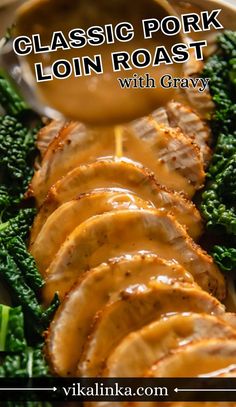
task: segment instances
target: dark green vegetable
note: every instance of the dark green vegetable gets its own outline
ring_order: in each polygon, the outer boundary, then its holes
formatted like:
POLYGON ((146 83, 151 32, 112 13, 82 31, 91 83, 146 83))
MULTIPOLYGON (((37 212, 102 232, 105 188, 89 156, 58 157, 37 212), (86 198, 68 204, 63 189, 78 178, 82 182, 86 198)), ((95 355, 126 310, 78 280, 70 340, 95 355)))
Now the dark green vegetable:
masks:
POLYGON ((218 228, 230 235, 236 235, 236 212, 235 208, 236 188, 236 92, 235 84, 236 72, 236 33, 227 31, 219 36, 219 53, 210 58, 205 67, 204 76, 210 77, 210 91, 216 106, 216 109, 211 122, 213 132, 216 142, 215 152, 208 173, 209 182, 205 191, 202 196, 202 203, 201 208, 204 216, 207 221, 207 226, 211 228, 218 228))
POLYGON ((0 207, 2 210, 6 207, 9 207, 11 204, 11 199, 12 199, 8 189, 6 185, 0 185, 0 207))
POLYGON ((3 223, 0 223, 0 239, 4 241, 7 241, 17 236, 24 240, 28 237, 29 229, 32 224, 34 216, 36 212, 37 211, 33 208, 26 208, 28 209, 24 209, 20 210, 16 216, 3 223))
POLYGON ((236 112, 236 108, 234 102, 233 103, 234 98, 231 79, 230 74, 230 68, 228 63, 222 55, 215 55, 208 61, 203 72, 204 77, 210 78, 210 89, 213 100, 216 106, 216 110, 212 118, 212 124, 213 132, 216 133, 222 132, 229 133, 233 130, 235 126, 236 112))
POLYGON ((17 118, 6 115, 1 117, 0 118, 0 170, 1 174, 0 203, 0 210, 5 208, 11 205, 12 206, 19 204, 23 198, 24 194, 26 191, 30 180, 33 174, 33 170, 32 161, 35 149, 35 140, 34 131, 26 128, 19 122, 17 118))
POLYGON ((0 305, 0 352, 18 352, 23 350, 27 347, 26 342, 24 335, 24 319, 21 307, 11 308, 5 305, 0 305))
POLYGON ((35 331, 41 334, 47 326, 55 311, 59 304, 58 296, 56 295, 53 301, 51 306, 48 310, 44 311, 39 303, 36 295, 32 288, 26 283, 23 275, 21 270, 17 265, 13 258, 8 252, 4 245, 0 240, 0 274, 2 278, 8 285, 12 295, 17 304, 21 305, 24 311, 30 316, 32 323, 32 327, 34 327, 35 331))
POLYGON ((219 45, 222 51, 223 51, 223 55, 225 56, 227 60, 232 61, 236 56, 236 32, 228 30, 227 30, 223 32, 225 33, 224 34, 220 35, 218 39, 219 45))
POLYGON ((221 134, 219 135, 217 143, 209 170, 209 178, 214 178, 218 174, 224 169, 226 165, 228 160, 235 154, 236 154, 236 132, 232 134, 221 134))
POLYGON ((9 254, 4 244, 0 240, 0 274, 2 278, 8 285, 13 295, 13 297, 18 304, 22 305, 23 309, 35 320, 36 324, 40 322, 42 312, 36 296, 33 290, 27 285, 21 272, 13 258, 9 254))
POLYGON ((35 209, 22 209, 15 218, 9 219, 7 222, 0 224, 0 241, 4 246, 5 250, 15 263, 15 268, 19 269, 21 277, 23 277, 25 282, 35 291, 36 291, 43 286, 43 279, 38 271, 34 260, 27 250, 24 241, 28 237, 29 228, 32 223, 33 217, 35 213, 35 209))
POLYGON ((20 94, 16 87, 11 81, 7 74, 2 70, 0 72, 0 103, 6 113, 15 116, 21 115, 25 111, 29 110, 29 107, 20 94))
POLYGON ((12 298, 17 305, 21 305, 28 318, 31 325, 31 329, 37 333, 41 334, 48 326, 55 311, 60 303, 57 294, 48 310, 43 310, 39 303, 37 293, 39 288, 43 287, 43 280, 36 267, 34 259, 27 251, 24 241, 28 237, 29 228, 32 222, 35 210, 30 209, 20 210, 17 216, 0 225, 0 274, 2 278, 8 285, 12 298))
POLYGON ((50 305, 47 309, 43 311, 41 318, 41 323, 44 329, 48 328, 49 325, 54 315, 60 304, 60 302, 58 294, 56 293, 50 305))
POLYGON ((227 63, 227 67, 226 74, 228 75, 229 89, 230 99, 235 102, 235 95, 234 91, 235 89, 232 85, 236 85, 236 32, 230 31, 225 31, 223 35, 220 35, 218 40, 221 51, 222 54, 224 59, 227 63))
POLYGON ((236 271, 236 248, 228 248, 224 246, 215 246, 212 253, 215 261, 220 267, 223 271, 236 271))
POLYGON ((36 377, 47 377, 49 374, 49 370, 43 355, 43 345, 41 344, 34 348, 28 347, 24 351, 18 354, 12 355, 7 355, 4 359, 3 363, 0 367, 0 378, 7 377, 29 377, 27 378, 36 377))
POLYGON ((227 233, 236 235, 236 214, 234 206, 235 193, 236 171, 236 155, 234 155, 227 163, 223 171, 216 176, 215 180, 202 195, 203 201, 201 206, 203 214, 207 221, 207 227, 223 227, 227 233))
POLYGON ((22 274, 26 282, 33 290, 37 292, 37 290, 41 288, 44 284, 42 277, 38 271, 36 265, 34 258, 30 255, 26 248, 24 241, 19 237, 14 237, 8 241, 6 245, 8 252, 14 260, 17 265, 21 271, 22 274))
POLYGON ((28 129, 24 128, 22 124, 14 117, 6 115, 0 118, 0 148, 1 166, 2 170, 6 171, 7 175, 11 177, 12 180, 20 180, 24 179, 25 173, 25 165, 27 157, 28 151, 32 149, 32 138, 30 133, 28 129))
POLYGON ((214 134, 217 136, 221 133, 231 133, 235 130, 236 116, 236 107, 235 103, 236 99, 235 92, 236 62, 235 58, 236 38, 236 32, 226 31, 219 36, 218 40, 220 52, 209 59, 205 66, 203 73, 204 77, 210 78, 210 90, 213 100, 216 105, 216 110, 212 119, 212 126, 214 134))
MULTIPOLYGON (((7 283, 13 304, 20 306, 14 309, 4 306, 0 307, 0 351, 8 352, 14 352, 5 356, 0 367, 0 377, 40 377, 48 376, 49 371, 43 355, 42 346, 42 334, 48 327, 53 315, 59 304, 59 297, 55 296, 49 308, 45 310, 39 303, 38 293, 44 282, 37 269, 34 259, 28 252, 25 243, 36 211, 32 209, 22 209, 24 196, 33 173, 33 164, 36 153, 35 138, 37 129, 34 124, 40 121, 30 110, 7 77, 0 71, 0 103, 7 114, 0 118, 0 262, 0 277, 7 283), (35 345, 36 341, 40 341, 40 346, 35 345), (25 116, 26 110, 30 115, 25 116), (27 323, 24 327, 24 318, 27 323)), ((37 403, 33 402, 22 403, 19 399, 19 403, 5 403, 7 407, 20 406, 35 407, 39 405, 43 407, 51 407, 50 403, 37 403)), ((29 202, 24 202, 25 207, 29 202)))

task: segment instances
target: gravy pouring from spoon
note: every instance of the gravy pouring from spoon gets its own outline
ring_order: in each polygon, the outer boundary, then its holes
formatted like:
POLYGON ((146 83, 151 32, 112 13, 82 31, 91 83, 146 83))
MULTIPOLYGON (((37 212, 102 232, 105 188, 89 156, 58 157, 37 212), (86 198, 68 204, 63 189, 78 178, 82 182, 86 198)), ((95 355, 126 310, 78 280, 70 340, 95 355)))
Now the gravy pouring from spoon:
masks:
POLYGON ((156 17, 160 19, 175 13, 166 1, 145 0, 138 0, 133 8, 126 0, 116 0, 111 3, 105 0, 100 1, 98 5, 92 0, 71 1, 65 0, 34 0, 23 5, 18 12, 17 21, 17 34, 31 36, 38 33, 43 44, 49 44, 54 31, 62 31, 65 36, 72 30, 78 27, 86 32, 91 26, 98 25, 104 27, 112 24, 113 27, 122 22, 130 22, 134 29, 134 39, 129 42, 119 41, 109 44, 104 43, 96 47, 88 45, 81 48, 71 48, 67 50, 58 49, 54 52, 48 52, 32 53, 26 57, 19 58, 30 66, 31 74, 34 75, 34 64, 41 62, 47 72, 57 59, 66 59, 71 61, 75 58, 80 58, 80 62, 85 55, 93 59, 95 54, 100 54, 103 62, 103 74, 82 75, 77 77, 73 75, 64 80, 56 79, 39 83, 36 85, 38 93, 45 102, 68 117, 92 124, 119 124, 147 114, 173 97, 174 89, 165 90, 160 87, 148 89, 121 89, 117 78, 124 76, 142 75, 148 72, 158 83, 160 78, 166 73, 181 75, 183 65, 175 63, 167 65, 161 64, 157 67, 150 66, 142 69, 135 68, 121 72, 114 72, 110 53, 124 51, 131 55, 136 49, 148 49, 152 55, 158 45, 164 45, 171 54, 171 49, 174 44, 182 42, 182 35, 166 36, 160 31, 156 33, 149 39, 144 39, 142 24, 142 20, 156 17))

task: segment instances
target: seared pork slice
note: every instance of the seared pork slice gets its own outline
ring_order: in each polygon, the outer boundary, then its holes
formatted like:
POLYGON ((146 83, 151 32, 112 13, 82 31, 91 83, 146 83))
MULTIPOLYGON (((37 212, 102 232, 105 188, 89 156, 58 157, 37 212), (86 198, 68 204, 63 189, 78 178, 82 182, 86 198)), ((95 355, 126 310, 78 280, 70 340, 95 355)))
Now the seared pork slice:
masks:
POLYGON ((68 202, 62 205, 49 216, 33 243, 31 239, 30 251, 35 259, 38 268, 41 273, 44 273, 54 258, 57 252, 69 234, 79 225, 86 220, 93 216, 112 211, 126 209, 130 210, 139 209, 150 209, 154 207, 150 202, 142 200, 141 198, 124 190, 119 189, 97 190, 81 195, 76 199, 68 202))
POLYGON ((134 255, 126 256, 112 260, 107 264, 103 264, 96 268, 88 271, 77 284, 65 299, 59 308, 49 330, 47 341, 47 348, 51 364, 55 373, 64 376, 75 372, 95 314, 108 303, 110 304, 119 299, 120 292, 126 290, 130 287, 142 284, 146 285, 150 281, 158 281, 170 286, 178 282, 183 287, 193 287, 195 286, 192 276, 176 263, 163 260, 152 254, 134 255))
POLYGON ((195 239, 199 237, 202 232, 202 222, 200 214, 194 205, 180 194, 169 190, 163 186, 159 185, 155 179, 154 174, 133 162, 121 160, 101 160, 86 166, 79 166, 59 181, 51 188, 47 197, 38 214, 35 219, 31 233, 31 241, 35 241, 36 237, 49 216, 62 204, 76 198, 82 193, 86 193, 99 188, 109 188, 113 187, 124 188, 134 193, 143 199, 152 202, 156 208, 163 208, 171 211, 176 218, 181 224, 186 226, 188 233, 195 239))
MULTIPOLYGON (((137 139, 148 144, 153 152, 154 156, 169 168, 173 174, 173 176, 177 170, 184 178, 184 182, 188 182, 189 186, 194 186, 195 190, 200 189, 204 183, 205 175, 199 148, 191 140, 186 138, 179 129, 159 124, 152 116, 144 117, 133 122, 127 126, 127 132, 131 132, 137 139)), ((163 178, 153 169, 150 163, 149 163, 148 167, 154 170, 155 173, 159 182, 175 190, 185 191, 190 197, 192 193, 188 187, 180 184, 178 189, 163 178)))
MULTIPOLYGON (((208 164, 211 157, 211 151, 209 145, 211 142, 211 132, 209 127, 205 121, 193 110, 188 106, 179 102, 172 101, 164 108, 160 108, 153 112, 151 116, 157 123, 162 124, 175 128, 180 128, 182 132, 188 139, 192 140, 196 143, 200 150, 201 156, 203 160, 205 166, 208 164)), ((200 99, 206 97, 200 94, 199 94, 198 98, 200 103, 200 99)), ((193 90, 189 90, 189 94, 190 96, 193 90)))
POLYGON ((236 329, 236 314, 234 313, 229 312, 225 313, 223 317, 224 321, 235 329, 236 329))
POLYGON ((211 131, 209 127, 204 120, 201 119, 190 107, 180 103, 172 101, 166 107, 170 125, 175 127, 179 127, 186 136, 194 141, 199 147, 204 161, 206 166, 208 164, 211 156, 211 152, 209 146, 211 142, 211 131))
MULTIPOLYGON (((194 192, 203 185, 205 173, 202 166, 199 152, 197 148, 185 138, 178 130, 165 129, 158 129, 153 119, 152 131, 153 135, 152 138, 146 138, 143 133, 137 134, 130 132, 125 132, 122 136, 122 148, 124 156, 141 163, 152 170, 155 174, 159 183, 163 184, 175 190, 184 191, 189 197, 193 196, 194 192)), ((61 131, 58 137, 51 143, 44 156, 40 168, 36 171, 31 183, 30 190, 36 198, 37 205, 40 206, 45 198, 50 187, 62 177, 79 165, 90 163, 102 157, 115 156, 118 154, 115 134, 113 129, 108 129, 92 130, 79 123, 72 122, 65 126, 61 131)))
POLYGON ((122 210, 95 216, 82 223, 69 235, 47 270, 46 275, 46 283, 43 289, 43 299, 47 304, 56 290, 62 299, 83 272, 115 257, 125 254, 136 253, 142 251, 150 251, 167 260, 175 260, 191 273, 198 284, 204 289, 214 294, 220 299, 225 298, 225 283, 224 278, 210 256, 194 243, 185 230, 176 220, 173 216, 160 210, 122 210))
MULTIPOLYGON (((200 84, 196 87, 191 86, 185 89, 185 96, 194 110, 197 111, 202 118, 208 119, 214 108, 214 104, 208 88, 203 91, 199 91, 203 84, 200 84)), ((204 67, 204 61, 196 61, 195 53, 192 49, 190 52, 190 59, 185 63, 184 68, 184 75, 194 80, 199 78, 202 71, 204 67)), ((191 43, 191 38, 190 41, 191 43)))
POLYGON ((151 117, 155 120, 157 124, 160 124, 169 127, 170 125, 168 116, 166 108, 162 107, 161 107, 152 112, 151 117))
POLYGON ((214 374, 212 373, 236 364, 236 341, 227 339, 223 340, 212 339, 210 340, 203 340, 197 343, 182 347, 176 350, 170 355, 162 359, 152 366, 146 376, 150 377, 207 377, 209 373, 214 374))
POLYGON ((158 319, 164 314, 174 312, 189 312, 222 314, 224 307, 213 297, 207 293, 197 288, 191 288, 181 287, 178 282, 171 287, 165 284, 154 282, 150 282, 148 287, 140 286, 128 289, 121 294, 121 299, 104 307, 96 316, 79 365, 78 374, 85 377, 95 377, 101 375, 101 371, 105 367, 106 361, 109 356, 123 339, 130 333, 139 329, 145 325, 150 323, 158 319))
POLYGON ((52 142, 54 138, 59 136, 60 131, 63 129, 66 124, 66 120, 52 120, 50 123, 39 130, 36 143, 37 147, 40 152, 42 157, 45 153, 50 143, 52 142))
POLYGON ((160 320, 146 326, 139 331, 133 332, 122 341, 110 356, 107 361, 105 370, 103 372, 103 376, 108 377, 142 377, 149 368, 158 360, 162 358, 175 349, 187 344, 204 339, 219 338, 227 338, 236 339, 236 331, 231 327, 218 318, 206 314, 180 313, 172 316, 165 316, 160 320))
MULTIPOLYGON (((199 87, 203 86, 199 84, 199 86, 195 88, 191 86, 185 90, 185 93, 188 100, 192 108, 192 109, 196 110, 203 119, 208 120, 211 115, 213 111, 215 106, 209 91, 209 89, 204 90, 206 91, 201 92, 199 91, 199 87)), ((192 79, 196 79, 196 75, 192 75, 192 79)))

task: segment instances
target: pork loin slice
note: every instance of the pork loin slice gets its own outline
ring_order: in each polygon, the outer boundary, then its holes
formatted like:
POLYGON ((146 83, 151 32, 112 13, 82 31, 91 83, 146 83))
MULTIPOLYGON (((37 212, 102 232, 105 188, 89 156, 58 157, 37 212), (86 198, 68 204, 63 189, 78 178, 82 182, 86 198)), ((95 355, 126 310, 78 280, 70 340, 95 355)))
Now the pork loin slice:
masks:
MULTIPOLYGON (((205 174, 202 165, 199 150, 183 136, 179 130, 157 128, 153 119, 152 130, 153 135, 152 139, 144 137, 143 133, 139 134, 128 132, 124 132, 122 140, 122 147, 124 156, 141 163, 152 170, 155 174, 159 183, 163 184, 175 190, 183 191, 191 198, 195 192, 204 182, 204 178, 205 174)), ((79 165, 90 163, 101 157, 116 156, 116 141, 114 129, 108 129, 92 130, 81 124, 72 122, 65 126, 61 131, 59 135, 49 146, 43 158, 40 168, 35 173, 30 188, 31 193, 35 196, 37 204, 39 207, 45 198, 50 187, 62 177, 79 165)))
POLYGON ((170 355, 165 357, 152 366, 147 375, 147 376, 152 377, 207 377, 209 373, 212 373, 236 364, 236 340, 230 340, 226 338, 225 340, 213 339, 203 340, 197 343, 182 347, 176 350, 170 355))
MULTIPOLYGON (((199 92, 199 87, 203 86, 201 85, 196 88, 192 86, 191 86, 185 90, 186 97, 190 104, 192 108, 192 109, 196 110, 203 119, 208 120, 213 112, 215 107, 215 105, 213 101, 210 93, 208 88, 204 92, 199 92)), ((192 79, 196 79, 196 75, 192 75, 192 79)))
POLYGON ((236 314, 234 313, 228 312, 224 314, 223 318, 225 322, 231 326, 236 330, 236 314))
POLYGON ((59 308, 49 330, 47 341, 47 348, 51 364, 56 374, 63 375, 73 374, 76 370, 80 356, 88 335, 91 324, 96 313, 107 303, 111 304, 119 298, 120 292, 125 290, 130 286, 135 286, 141 284, 147 284, 150 280, 159 281, 170 286, 178 282, 183 286, 190 287, 195 285, 192 276, 176 263, 167 261, 159 258, 153 254, 148 254, 144 255, 133 255, 121 257, 110 261, 108 264, 103 264, 94 269, 88 271, 77 284, 65 299, 59 308))
POLYGON ((205 165, 208 164, 211 157, 211 151, 209 145, 211 142, 211 131, 209 127, 204 120, 199 117, 190 107, 180 103, 173 101, 167 105, 167 113, 169 120, 170 125, 175 127, 179 127, 185 135, 191 139, 199 146, 205 165))
POLYGON ((162 319, 144 327, 140 330, 132 333, 123 340, 109 357, 104 371, 102 376, 109 377, 142 377, 145 373, 157 360, 162 358, 175 349, 192 342, 198 341, 202 339, 217 338, 227 338, 236 339, 236 331, 231 327, 218 318, 206 314, 180 313, 175 315, 162 317, 162 319))
POLYGON ((79 364, 78 375, 86 377, 94 377, 99 376, 106 363, 106 360, 118 345, 130 332, 135 331, 148 324, 158 319, 164 314, 174 312, 191 312, 215 314, 219 315, 223 313, 224 308, 214 297, 196 287, 192 288, 180 287, 179 283, 172 286, 154 282, 150 282, 148 287, 141 286, 124 291, 119 301, 106 305, 95 318, 93 326, 81 359, 79 364))
MULTIPOLYGON (((204 119, 208 119, 212 113, 214 108, 214 104, 208 88, 201 92, 198 89, 202 87, 202 83, 196 87, 191 86, 185 89, 184 92, 185 96, 194 110, 197 111, 200 116, 204 119)), ((193 48, 190 52, 190 58, 184 65, 184 75, 194 80, 195 79, 200 77, 204 67, 204 61, 196 61, 195 54, 193 48)), ((193 41, 190 38, 189 42, 193 41)))
MULTIPOLYGON (((201 156, 205 167, 207 166, 211 157, 211 150, 209 146, 211 143, 212 136, 211 135, 211 131, 205 120, 200 117, 194 110, 188 106, 182 103, 176 101, 172 101, 164 108, 160 108, 153 112, 151 116, 157 123, 172 127, 181 129, 184 136, 188 139, 192 140, 199 147, 201 156)), ((198 99, 205 98, 200 93, 198 99)), ((189 89, 189 97, 193 91, 189 89)))
POLYGON ((119 210, 126 209, 130 210, 137 209, 152 209, 153 205, 149 202, 143 200, 137 196, 121 189, 110 189, 106 190, 102 189, 81 195, 76 199, 68 202, 62 205, 49 216, 36 238, 34 242, 31 239, 30 251, 36 261, 37 266, 40 272, 44 273, 54 258, 57 252, 69 234, 79 225, 90 217, 115 210, 119 210))
POLYGON ((46 283, 43 290, 43 298, 46 303, 51 300, 55 291, 59 292, 61 299, 83 272, 113 258, 124 254, 135 253, 142 251, 150 251, 167 260, 175 260, 191 273, 198 284, 207 291, 213 293, 220 299, 225 298, 225 283, 224 278, 210 256, 199 246, 197 246, 173 216, 160 210, 122 210, 95 216, 84 222, 71 233, 61 247, 46 273, 46 283))
POLYGON ((148 168, 153 170, 159 182, 175 190, 184 191, 187 195, 191 197, 192 193, 189 188, 190 186, 194 186, 195 190, 201 189, 205 179, 205 174, 199 148, 193 142, 191 138, 187 139, 178 128, 174 128, 160 124, 151 115, 148 117, 144 117, 133 122, 127 126, 127 132, 131 132, 137 140, 141 140, 141 142, 148 144, 153 152, 154 156, 169 168, 174 176, 177 170, 184 178, 184 182, 188 182, 189 186, 185 186, 184 183, 177 188, 174 184, 167 182, 164 178, 162 179, 156 170, 152 167, 151 163, 147 163, 148 168))
POLYGON ((50 144, 59 134, 66 124, 66 120, 52 120, 52 121, 41 129, 39 130, 36 143, 37 147, 40 152, 42 157, 43 157, 47 149, 50 144))
POLYGON ((116 187, 120 188, 124 188, 136 194, 143 199, 152 202, 156 208, 163 208, 171 211, 176 218, 181 224, 186 226, 188 233, 195 239, 199 237, 202 232, 202 222, 200 214, 196 207, 182 195, 176 192, 172 192, 163 186, 159 185, 155 179, 154 174, 133 162, 122 160, 107 160, 109 159, 95 162, 86 166, 79 166, 59 181, 51 188, 47 197, 38 214, 35 219, 31 233, 31 241, 35 241, 37 235, 48 217, 62 204, 78 197, 80 194, 89 192, 95 189, 116 187))
POLYGON ((151 117, 155 120, 157 124, 159 124, 170 127, 170 123, 167 111, 165 107, 161 107, 152 112, 151 117))

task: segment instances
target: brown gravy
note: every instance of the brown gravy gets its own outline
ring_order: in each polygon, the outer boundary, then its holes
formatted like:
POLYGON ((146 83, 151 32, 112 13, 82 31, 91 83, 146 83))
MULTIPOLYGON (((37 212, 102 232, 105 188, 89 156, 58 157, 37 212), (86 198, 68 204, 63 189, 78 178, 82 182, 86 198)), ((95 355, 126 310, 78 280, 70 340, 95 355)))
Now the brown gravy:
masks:
POLYGON ((37 89, 43 101, 58 111, 63 113, 68 118, 94 124, 116 124, 126 122, 143 115, 147 114, 173 97, 175 92, 173 89, 164 89, 159 85, 160 79, 164 74, 179 75, 182 71, 182 64, 166 65, 162 63, 158 67, 138 68, 130 70, 117 72, 113 72, 111 53, 125 51, 131 53, 138 49, 148 49, 152 56, 157 45, 164 45, 171 55, 171 45, 180 42, 181 35, 167 37, 160 31, 151 39, 144 39, 142 27, 142 20, 146 18, 152 18, 158 14, 158 18, 163 18, 166 14, 160 15, 160 8, 151 0, 147 3, 139 0, 133 8, 124 0, 116 0, 114 4, 108 6, 109 2, 105 1, 99 2, 99 10, 95 1, 88 5, 87 0, 78 2, 65 0, 38 1, 27 2, 18 13, 17 26, 17 35, 27 35, 31 38, 33 34, 40 34, 42 45, 50 44, 53 32, 62 31, 67 38, 70 31, 78 27, 86 31, 96 23, 103 27, 108 24, 115 25, 122 22, 130 22, 134 28, 134 38, 129 42, 120 42, 116 40, 114 44, 105 44, 97 46, 86 45, 82 48, 59 50, 54 52, 32 53, 26 57, 20 57, 29 64, 31 72, 34 76, 34 64, 41 62, 44 67, 44 71, 50 71, 52 64, 59 59, 66 59, 72 62, 74 58, 80 58, 80 62, 85 55, 94 59, 94 55, 101 55, 103 63, 103 74, 97 74, 93 72, 88 76, 75 77, 73 73, 69 78, 61 80, 55 78, 49 81, 37 83, 37 89), (117 78, 133 77, 133 74, 142 75, 147 73, 155 79, 157 87, 153 88, 140 89, 136 88, 126 89, 121 88, 117 78), (49 22, 45 30, 45 21, 49 22))

